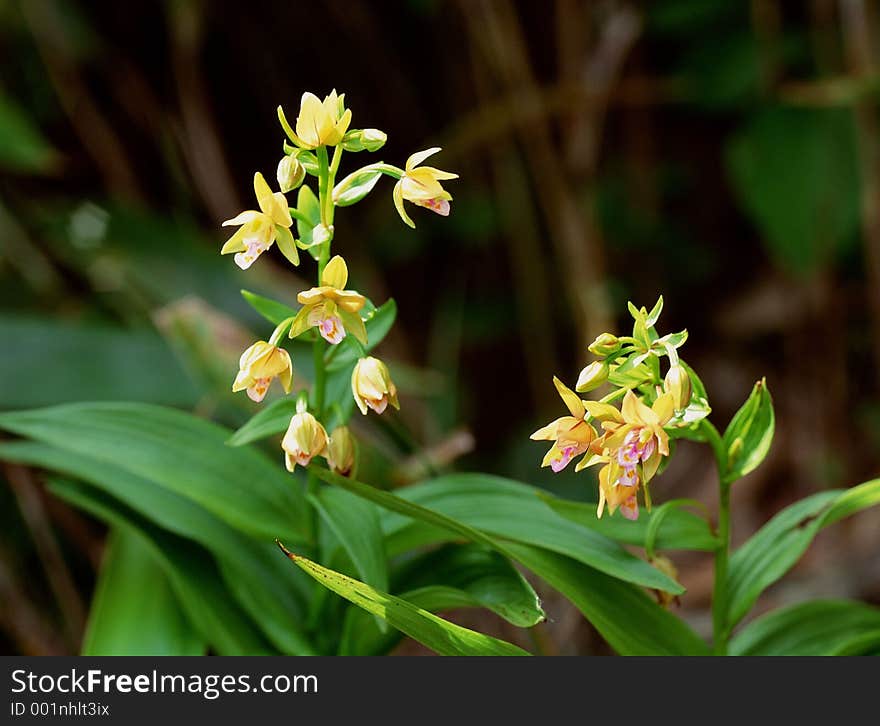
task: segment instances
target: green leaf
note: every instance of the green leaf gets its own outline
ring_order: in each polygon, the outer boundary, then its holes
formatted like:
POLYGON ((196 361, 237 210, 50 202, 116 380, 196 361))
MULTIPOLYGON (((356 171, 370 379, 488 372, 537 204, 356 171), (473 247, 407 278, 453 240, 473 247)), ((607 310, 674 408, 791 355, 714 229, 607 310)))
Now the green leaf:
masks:
POLYGON ((847 516, 880 503, 880 478, 849 489, 822 492, 803 499, 784 509, 776 515, 734 553, 730 560, 728 579, 729 627, 735 625, 751 608, 764 590, 779 579, 795 565, 817 534, 825 527, 847 516))
POLYGON ((314 227, 321 223, 321 217, 319 200, 309 186, 304 185, 299 188, 297 203, 297 209, 301 215, 305 217, 306 221, 297 217, 297 238, 305 245, 310 245, 312 242, 312 236, 314 227))
POLYGON ((292 417, 296 412, 296 398, 286 397, 277 400, 260 409, 249 421, 236 431, 226 442, 229 446, 241 446, 286 431, 292 417))
POLYGON ((295 554, 286 552, 289 558, 299 567, 329 589, 372 614, 384 618, 389 624, 441 655, 471 655, 520 656, 528 653, 514 645, 492 637, 457 625, 441 618, 398 597, 392 596, 295 554))
POLYGON ((840 249, 857 241, 861 187, 856 138, 852 115, 848 110, 765 107, 743 125, 726 149, 727 166, 732 185, 742 207, 753 219, 776 260, 784 269, 809 274, 840 249))
POLYGON ((246 290, 240 290, 241 294, 245 300, 254 310, 274 325, 278 325, 286 319, 296 315, 297 310, 271 299, 246 290))
MULTIPOLYGON (((542 498, 552 509, 565 518, 591 529, 613 540, 627 544, 645 547, 648 531, 654 519, 656 511, 641 513, 638 520, 632 522, 621 517, 607 516, 600 519, 596 516, 596 504, 579 502, 557 498, 545 493, 542 498)), ((712 535, 708 522, 697 514, 680 509, 672 509, 664 515, 656 533, 655 548, 661 550, 685 550, 714 551, 717 546, 717 539, 712 535)))
POLYGON ((75 482, 52 479, 49 488, 51 492, 117 528, 138 533, 149 543, 153 554, 163 569, 188 620, 212 648, 222 655, 255 655, 276 653, 237 605, 226 588, 213 560, 207 551, 191 542, 156 527, 135 512, 97 490, 75 482))
POLYGON ((388 590, 388 568, 378 510, 375 505, 344 490, 332 488, 322 488, 311 500, 322 517, 348 554, 361 578, 368 585, 380 591, 388 590))
POLYGON ((230 448, 224 444, 230 432, 222 427, 178 411, 136 403, 81 403, 27 411, 0 413, 0 428, 92 458, 149 480, 199 504, 235 528, 259 538, 270 541, 276 534, 301 541, 307 531, 307 506, 300 486, 276 464, 252 448, 230 448))
POLYGON ((154 331, 125 329, 106 326, 72 324, 3 314, 0 318, 0 341, 15 341, 15 354, 0 356, 0 381, 15 381, 14 385, 0 385, 0 408, 33 407, 89 398, 108 400, 134 399, 169 405, 193 406, 199 397, 199 390, 166 343, 154 331), (150 375, 138 375, 137 371, 149 371, 150 375))
POLYGON ((22 109, 9 98, 0 93, 0 138, 3 142, 0 146, 0 166, 13 171, 22 172, 44 172, 50 170, 57 159, 56 153, 47 142, 39 130, 31 121, 22 109))
MULTIPOLYGON (((545 616, 537 596, 531 586, 507 558, 483 546, 470 544, 463 545, 451 544, 418 556, 407 562, 395 573, 393 592, 400 593, 400 597, 423 609, 436 613, 444 610, 466 608, 487 608, 517 627, 530 627, 544 620, 545 616)), ((377 654, 388 652, 398 640, 396 634, 384 635, 370 622, 370 616, 358 608, 350 608, 346 615, 342 639, 339 650, 340 655, 377 654)))
POLYGON ((607 538, 559 516, 537 496, 537 490, 499 477, 471 474, 448 475, 404 490, 397 496, 314 467, 315 474, 323 480, 371 500, 387 509, 455 532, 475 542, 481 542, 504 554, 506 545, 501 545, 494 537, 501 537, 546 548, 572 557, 608 574, 637 584, 678 594, 685 590, 678 583, 646 562, 632 555, 607 538))
POLYGON ((880 609, 858 602, 838 600, 827 600, 804 603, 776 610, 748 624, 730 643, 730 652, 734 655, 827 655, 875 652, 880 644, 880 609))
POLYGON ((206 644, 187 620, 180 607, 164 572, 148 544, 134 532, 113 530, 109 535, 98 580, 95 589, 82 648, 82 655, 91 656, 118 655, 202 655, 206 649, 206 644))
POLYGON ((256 541, 239 532, 197 504, 154 483, 113 466, 84 456, 31 441, 0 442, 0 459, 40 466, 82 480, 106 493, 114 500, 136 512, 156 526, 196 542, 212 553, 229 588, 238 601, 251 615, 271 641, 285 654, 312 654, 314 650, 301 628, 312 584, 304 579, 298 582, 285 575, 288 570, 278 559, 270 540, 256 541))
POLYGON ((722 478, 728 483, 744 476, 754 470, 764 460, 771 446, 775 427, 775 417, 772 398, 766 385, 766 380, 762 379, 755 384, 749 397, 732 419, 725 432, 722 440, 723 446, 728 458, 727 470, 722 478))
POLYGON ((544 549, 517 543, 509 543, 507 547, 511 556, 569 599, 596 628, 614 650, 621 655, 707 655, 709 651, 705 642, 682 621, 657 604, 641 589, 631 584, 604 574, 573 559, 544 549))

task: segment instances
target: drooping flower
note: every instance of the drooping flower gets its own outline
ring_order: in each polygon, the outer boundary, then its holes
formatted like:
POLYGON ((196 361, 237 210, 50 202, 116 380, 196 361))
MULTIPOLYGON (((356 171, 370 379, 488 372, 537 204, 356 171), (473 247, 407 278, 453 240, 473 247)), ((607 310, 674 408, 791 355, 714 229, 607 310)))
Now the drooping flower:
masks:
POLYGON ((279 244, 286 243, 284 248, 296 250, 290 230, 292 220, 286 199, 281 192, 273 193, 260 172, 254 174, 254 189, 260 210, 247 210, 233 218, 222 222, 223 226, 241 226, 224 245, 220 254, 235 253, 234 262, 242 269, 246 269, 279 238, 279 244))
POLYGON ((353 371, 351 382, 354 399, 362 414, 366 415, 369 408, 379 414, 384 412, 388 404, 399 410, 399 405, 396 386, 391 379, 387 366, 379 359, 372 357, 360 358, 353 371))
POLYGON ((310 150, 322 146, 335 146, 341 142, 351 122, 352 112, 344 107, 344 94, 338 95, 335 89, 322 101, 309 91, 303 94, 294 131, 287 125, 279 106, 279 115, 286 132, 293 142, 301 148, 310 150))
POLYGON ((296 464, 306 467, 315 456, 325 456, 328 440, 326 431, 320 422, 310 413, 306 410, 305 403, 297 405, 297 412, 292 418, 282 441, 282 448, 285 453, 285 464, 288 471, 294 471, 296 464))
POLYGON ((571 459, 587 451, 596 437, 596 431, 585 419, 586 409, 583 401, 556 377, 552 380, 571 415, 561 417, 533 433, 530 438, 534 440, 545 440, 554 442, 542 461, 542 468, 549 465, 556 474, 565 468, 571 459))
POLYGON ((258 341, 244 351, 240 359, 240 369, 234 381, 232 388, 234 393, 245 389, 249 398, 256 402, 261 402, 264 398, 273 379, 277 377, 286 393, 290 392, 292 380, 292 364, 288 351, 264 341, 258 341))
POLYGON ((335 472, 343 476, 350 474, 354 468, 355 458, 355 440, 347 426, 339 426, 331 434, 328 441, 326 457, 329 467, 335 472))
POLYGON ((328 262, 321 277, 321 286, 299 293, 297 299, 303 306, 293 320, 289 333, 290 338, 298 336, 310 327, 316 327, 323 338, 333 345, 339 343, 345 336, 348 331, 363 344, 367 343, 366 329, 358 311, 364 306, 366 299, 356 291, 343 289, 348 281, 347 265, 342 257, 337 255, 328 262))
POLYGON ((394 187, 393 196, 395 206, 402 220, 413 229, 415 224, 405 211, 403 202, 406 200, 431 210, 443 216, 448 216, 452 197, 439 182, 458 178, 458 175, 427 166, 417 166, 425 159, 441 150, 438 146, 415 153, 408 158, 403 175, 394 187))
POLYGON ((577 464, 576 471, 600 463, 604 464, 599 473, 599 501, 597 516, 601 517, 606 503, 612 515, 619 507, 624 517, 635 520, 638 516, 638 493, 640 486, 644 488, 646 502, 650 502, 646 487, 658 470, 662 457, 669 455, 669 438, 663 427, 671 419, 674 412, 673 397, 669 392, 659 396, 650 408, 644 404, 630 389, 624 397, 620 411, 608 404, 596 402, 584 402, 585 407, 594 420, 600 422, 605 432, 593 445, 593 451, 602 453, 590 453, 577 464))

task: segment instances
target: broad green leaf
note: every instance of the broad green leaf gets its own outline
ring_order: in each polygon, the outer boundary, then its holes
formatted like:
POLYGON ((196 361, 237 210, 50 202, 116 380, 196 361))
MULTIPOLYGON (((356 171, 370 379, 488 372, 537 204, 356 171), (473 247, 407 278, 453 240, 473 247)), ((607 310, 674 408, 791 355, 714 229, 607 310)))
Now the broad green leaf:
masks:
POLYGON ((156 527, 136 513, 98 490, 72 481, 56 479, 50 482, 49 490, 74 505, 79 507, 117 528, 136 532, 149 542, 155 557, 162 567, 187 618, 210 646, 221 655, 256 655, 277 653, 268 643, 247 616, 242 612, 225 586, 213 560, 207 551, 195 544, 156 527))
POLYGON ((728 458, 727 469, 723 477, 724 482, 731 482, 744 476, 757 468, 767 455, 772 442, 775 426, 775 417, 772 399, 766 384, 766 380, 762 379, 755 384, 749 397, 733 418, 725 431, 722 442, 728 458))
POLYGON ((764 590, 779 579, 795 565, 817 534, 825 527, 845 517, 880 503, 880 478, 849 489, 822 492, 803 499, 784 509, 776 515, 733 554, 730 560, 728 579, 729 627, 735 625, 751 608, 764 590))
MULTIPOLYGON (((537 596, 531 586, 506 557, 482 546, 470 544, 463 545, 451 544, 421 555, 407 562, 393 575, 394 591, 402 598, 421 608, 435 613, 450 609, 484 607, 518 627, 530 627, 544 620, 545 616, 537 596)), ((346 614, 342 640, 339 649, 340 655, 377 654, 388 652, 399 638, 394 632, 384 636, 372 623, 369 615, 357 608, 350 608, 346 614)))
POLYGON ((730 652, 734 655, 821 655, 875 653, 880 646, 880 609, 859 602, 838 600, 827 600, 804 603, 776 610, 749 623, 730 643, 730 652))
POLYGON ((616 578, 608 576, 573 559, 541 548, 512 542, 507 545, 510 555, 571 601, 596 628, 614 650, 621 655, 705 655, 709 653, 707 644, 680 619, 654 602, 642 589, 616 578))
POLYGON ((157 333, 147 330, 128 330, 106 326, 70 324, 50 320, 0 315, 0 340, 15 342, 14 354, 0 356, 0 381, 15 381, 14 385, 0 385, 0 409, 34 407, 90 398, 105 400, 133 399, 168 405, 194 405, 200 395, 196 386, 168 346, 157 333), (149 375, 138 375, 138 371, 149 371, 149 375))
POLYGON ((292 397, 286 397, 277 400, 260 409, 250 420, 237 430, 226 442, 230 446, 240 446, 284 432, 288 428, 291 418, 296 412, 296 399, 292 397))
POLYGON ((755 222, 774 257, 787 270, 808 274, 846 245, 854 244, 857 237, 861 188, 856 138, 852 115, 848 110, 792 108, 765 106, 747 123, 743 124, 726 149, 726 159, 731 182, 741 205, 755 222))
POLYGON ((341 489, 322 488, 311 500, 316 507, 321 517, 327 524, 349 556, 361 578, 368 585, 380 591, 389 590, 388 567, 378 509, 374 504, 341 489))
POLYGON ((277 326, 285 319, 295 316, 298 310, 284 304, 258 294, 242 289, 240 292, 245 301, 258 313, 272 324, 277 326))
MULTIPOLYGON (((618 542, 644 547, 648 530, 653 520, 654 512, 642 512, 637 521, 631 521, 621 517, 605 516, 600 519, 596 516, 597 504, 572 501, 558 498, 546 494, 541 497, 552 509, 562 516, 618 542)), ((666 513, 656 534, 655 548, 659 550, 687 550, 714 551, 718 542, 712 534, 707 521, 695 513, 676 508, 666 513)))
POLYGON ((92 656, 115 655, 202 655, 207 646, 183 614, 166 576, 147 543, 135 532, 114 530, 109 535, 98 580, 95 589, 82 648, 82 655, 92 656))
POLYGON ((392 626, 441 655, 477 655, 514 656, 529 655, 526 651, 504 641, 454 624, 410 603, 403 599, 375 589, 359 581, 329 569, 296 554, 287 553, 291 561, 329 589, 370 613, 383 618, 392 626))
POLYGON ((230 590, 268 637, 283 653, 310 654, 315 650, 302 631, 307 599, 311 594, 308 580, 291 579, 284 563, 279 562, 271 540, 257 541, 246 536, 192 501, 154 483, 113 466, 84 456, 31 441, 0 442, 0 459, 40 466, 80 479, 105 492, 113 499, 130 508, 156 526, 196 542, 212 553, 230 590))
MULTIPOLYGON (((399 514, 452 530, 475 542, 481 542, 503 553, 505 549, 493 538, 502 537, 546 548, 569 556, 613 576, 641 585, 679 594, 685 591, 679 584, 646 562, 630 554, 608 538, 559 516, 538 497, 535 489, 499 477, 471 474, 451 475, 402 490, 398 496, 343 477, 315 468, 316 475, 330 483, 353 492, 399 514)), ((405 519, 398 526, 406 526, 405 519)))
POLYGON ((296 221, 297 229, 297 236, 303 244, 308 245, 312 243, 312 234, 314 227, 321 223, 320 207, 319 200, 308 185, 302 185, 299 190, 297 200, 297 209, 299 213, 305 217, 308 221, 303 220, 298 217, 296 221))
POLYGON ((277 464, 251 448, 232 449, 224 444, 230 433, 220 426, 178 411, 136 403, 82 403, 35 410, 0 414, 0 428, 31 438, 116 466, 132 474, 143 477, 199 504, 235 528, 264 540, 280 535, 300 541, 306 531, 307 504, 299 484, 277 464))

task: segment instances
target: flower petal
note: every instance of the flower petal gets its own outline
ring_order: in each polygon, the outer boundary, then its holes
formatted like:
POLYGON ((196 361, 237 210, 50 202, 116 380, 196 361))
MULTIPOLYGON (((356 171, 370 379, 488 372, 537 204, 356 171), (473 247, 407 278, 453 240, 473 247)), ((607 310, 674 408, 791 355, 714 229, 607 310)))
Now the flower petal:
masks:
POLYGON ((575 418, 583 418, 586 412, 583 403, 577 394, 563 384, 558 377, 554 376, 553 381, 555 386, 567 408, 575 418))
POLYGON ((321 279, 322 286, 327 286, 339 290, 343 290, 348 280, 348 271, 347 266, 344 260, 340 255, 335 255, 328 263, 324 269, 321 279))
POLYGON ((442 150, 441 147, 432 147, 422 151, 416 152, 407 159, 405 169, 409 171, 418 166, 424 160, 442 150))

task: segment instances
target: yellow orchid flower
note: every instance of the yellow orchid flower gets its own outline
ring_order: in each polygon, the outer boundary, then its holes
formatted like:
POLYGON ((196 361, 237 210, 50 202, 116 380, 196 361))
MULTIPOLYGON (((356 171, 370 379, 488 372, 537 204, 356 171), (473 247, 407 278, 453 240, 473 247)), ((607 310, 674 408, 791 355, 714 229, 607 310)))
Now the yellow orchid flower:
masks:
POLYGON ((600 422, 605 432, 593 445, 592 450, 576 466, 576 471, 600 463, 604 464, 599 473, 599 502, 596 516, 601 517, 607 502, 611 514, 619 507, 624 516, 633 520, 638 518, 638 488, 643 485, 647 505, 650 510, 650 499, 646 487, 658 470, 662 457, 669 455, 669 438, 663 427, 671 419, 674 412, 673 396, 669 393, 659 396, 652 406, 648 407, 630 390, 625 395, 620 411, 609 404, 597 402, 584 402, 584 406, 593 419, 600 422))
POLYGON ((291 140, 301 148, 310 150, 322 146, 335 146, 341 142, 351 122, 352 112, 344 107, 344 94, 338 95, 335 89, 321 101, 318 97, 307 91, 301 98, 300 109, 295 126, 295 132, 288 126, 280 105, 278 111, 280 120, 291 140))
POLYGON ((596 431, 585 419, 586 411, 584 403, 577 395, 563 384, 558 378, 554 377, 553 382, 571 415, 561 417, 533 433, 530 438, 534 440, 545 440, 554 442, 542 461, 542 468, 549 465, 556 474, 565 468, 572 458, 586 452, 596 437, 596 431))
POLYGON ((333 345, 339 343, 348 331, 364 345, 367 344, 366 328, 358 312, 365 304, 366 298, 357 292, 343 289, 348 281, 347 265, 342 257, 337 255, 328 262, 321 277, 321 286, 299 293, 297 299, 303 306, 292 322, 288 337, 295 338, 310 327, 317 327, 322 337, 333 345))
POLYGON ((394 187, 393 196, 395 206, 402 220, 409 226, 415 228, 415 224, 405 211, 403 201, 406 200, 431 210, 443 216, 448 216, 452 197, 441 185, 440 181, 456 179, 458 175, 427 166, 419 167, 420 163, 430 156, 440 151, 438 146, 415 153, 408 158, 403 175, 394 187))
POLYGON ((379 359, 372 357, 360 358, 353 371, 351 380, 353 395, 356 403, 362 414, 366 415, 369 408, 379 414, 383 413, 389 403, 396 409, 400 408, 397 396, 397 389, 390 376, 387 366, 379 359))
POLYGON ((241 226, 224 245, 220 254, 236 253, 234 259, 237 265, 242 269, 246 269, 279 238, 279 244, 286 243, 283 248, 296 250, 291 232, 292 220, 286 199, 281 192, 273 193, 260 172, 254 174, 254 189, 260 211, 248 210, 231 219, 224 221, 221 226, 241 226))
POLYGON ((311 413, 305 410, 305 403, 297 405, 297 412, 292 418, 282 441, 282 448, 285 453, 285 464, 288 471, 293 471, 297 464, 306 468, 314 456, 325 456, 328 438, 324 428, 311 413))
POLYGON ((335 472, 343 476, 347 476, 352 472, 355 462, 355 440, 347 426, 339 426, 331 434, 328 441, 326 457, 329 467, 335 472))
POLYGON ((256 402, 260 402, 264 399, 272 380, 277 377, 286 393, 290 393, 292 380, 292 364, 288 351, 264 341, 257 341, 244 352, 240 359, 240 369, 234 381, 232 388, 234 393, 245 389, 249 398, 256 402))

